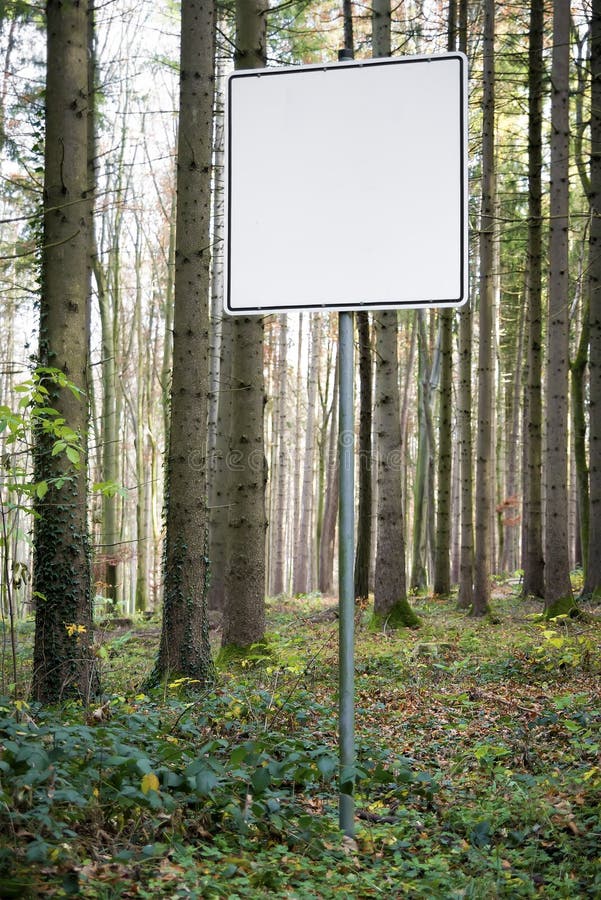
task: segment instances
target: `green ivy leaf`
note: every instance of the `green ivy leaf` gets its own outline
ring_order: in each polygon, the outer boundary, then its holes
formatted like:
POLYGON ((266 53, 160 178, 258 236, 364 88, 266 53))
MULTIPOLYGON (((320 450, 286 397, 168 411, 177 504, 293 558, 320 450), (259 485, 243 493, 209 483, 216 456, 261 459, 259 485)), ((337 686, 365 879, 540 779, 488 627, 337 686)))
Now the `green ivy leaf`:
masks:
POLYGON ((72 464, 77 465, 80 460, 80 453, 75 447, 71 446, 66 446, 66 453, 67 457, 72 464))
POLYGON ((43 499, 46 495, 48 491, 48 483, 45 481, 41 481, 35 485, 35 491, 38 499, 43 499))

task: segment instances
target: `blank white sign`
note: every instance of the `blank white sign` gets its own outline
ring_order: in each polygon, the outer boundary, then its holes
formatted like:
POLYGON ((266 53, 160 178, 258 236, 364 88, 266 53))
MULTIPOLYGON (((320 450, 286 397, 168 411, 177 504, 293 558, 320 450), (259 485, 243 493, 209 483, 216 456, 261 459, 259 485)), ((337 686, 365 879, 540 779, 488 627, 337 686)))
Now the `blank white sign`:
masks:
POLYGON ((229 76, 227 98, 226 200, 225 246, 226 310, 232 314, 256 314, 297 309, 336 310, 460 305, 467 298, 467 60, 460 52, 436 56, 345 62, 327 65, 239 71, 229 76))

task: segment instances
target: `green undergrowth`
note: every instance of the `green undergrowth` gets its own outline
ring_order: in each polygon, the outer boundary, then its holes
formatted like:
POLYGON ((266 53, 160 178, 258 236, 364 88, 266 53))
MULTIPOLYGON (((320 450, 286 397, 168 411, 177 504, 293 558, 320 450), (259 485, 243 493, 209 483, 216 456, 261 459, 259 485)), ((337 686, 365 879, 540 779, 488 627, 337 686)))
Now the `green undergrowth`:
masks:
POLYGON ((249 666, 258 666, 265 665, 277 658, 277 649, 272 649, 267 641, 263 641, 248 647, 243 647, 231 644, 221 647, 217 653, 216 664, 218 668, 227 669, 237 665, 245 668, 249 666))
MULTIPOLYGON (((331 898, 338 897, 495 898, 568 898, 601 896, 600 754, 599 626, 564 617, 541 621, 539 605, 521 603, 510 585, 495 590, 495 624, 467 617, 441 598, 417 598, 420 630, 370 631, 370 608, 356 611, 356 768, 344 775, 356 781, 357 832, 354 842, 342 837, 337 826, 337 621, 335 603, 315 596, 269 603, 269 655, 256 651, 220 670, 215 688, 199 695, 187 679, 176 679, 147 694, 139 691, 145 672, 152 667, 158 640, 157 627, 146 624, 103 634, 99 656, 104 696, 91 708, 72 705, 46 710, 7 698, 0 702, 0 897, 79 896, 94 898, 331 898)), ((30 631, 20 634, 24 667, 30 631)))

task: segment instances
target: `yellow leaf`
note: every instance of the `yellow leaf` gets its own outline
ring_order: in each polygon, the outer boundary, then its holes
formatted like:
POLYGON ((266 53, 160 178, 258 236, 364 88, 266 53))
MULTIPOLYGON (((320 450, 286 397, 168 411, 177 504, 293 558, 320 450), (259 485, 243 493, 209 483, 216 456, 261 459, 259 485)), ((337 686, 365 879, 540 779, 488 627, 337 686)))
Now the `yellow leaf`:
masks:
POLYGON ((141 780, 141 788, 142 792, 146 795, 151 790, 158 791, 159 787, 159 778, 153 773, 151 772, 144 775, 141 780))

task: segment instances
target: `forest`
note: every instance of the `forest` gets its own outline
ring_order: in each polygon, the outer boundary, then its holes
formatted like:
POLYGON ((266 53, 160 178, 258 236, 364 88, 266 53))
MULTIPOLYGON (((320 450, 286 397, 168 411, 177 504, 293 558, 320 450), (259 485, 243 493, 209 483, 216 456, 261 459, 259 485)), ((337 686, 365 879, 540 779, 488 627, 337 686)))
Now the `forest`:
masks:
MULTIPOLYGON (((601 460, 601 36, 601 0, 182 0, 178 3, 3 0, 0 17, 0 897, 191 898, 568 898, 601 896, 600 736, 601 460), (341 51, 358 61, 462 52, 468 61, 468 300, 463 306, 361 310, 347 315, 354 360, 346 373, 340 313, 314 310, 233 316, 223 314, 228 76, 241 70, 333 63, 341 51), (351 564, 342 537, 344 383, 352 384, 354 505, 351 564), (353 659, 342 662, 347 625, 354 630, 353 659), (350 609, 343 603, 343 574, 351 572, 350 609), (354 679, 351 710, 343 675, 354 679)), ((351 179, 344 216, 352 217, 356 188, 351 179)), ((381 158, 369 163, 382 184, 381 158)), ((348 246, 349 267, 362 247, 348 246)))

